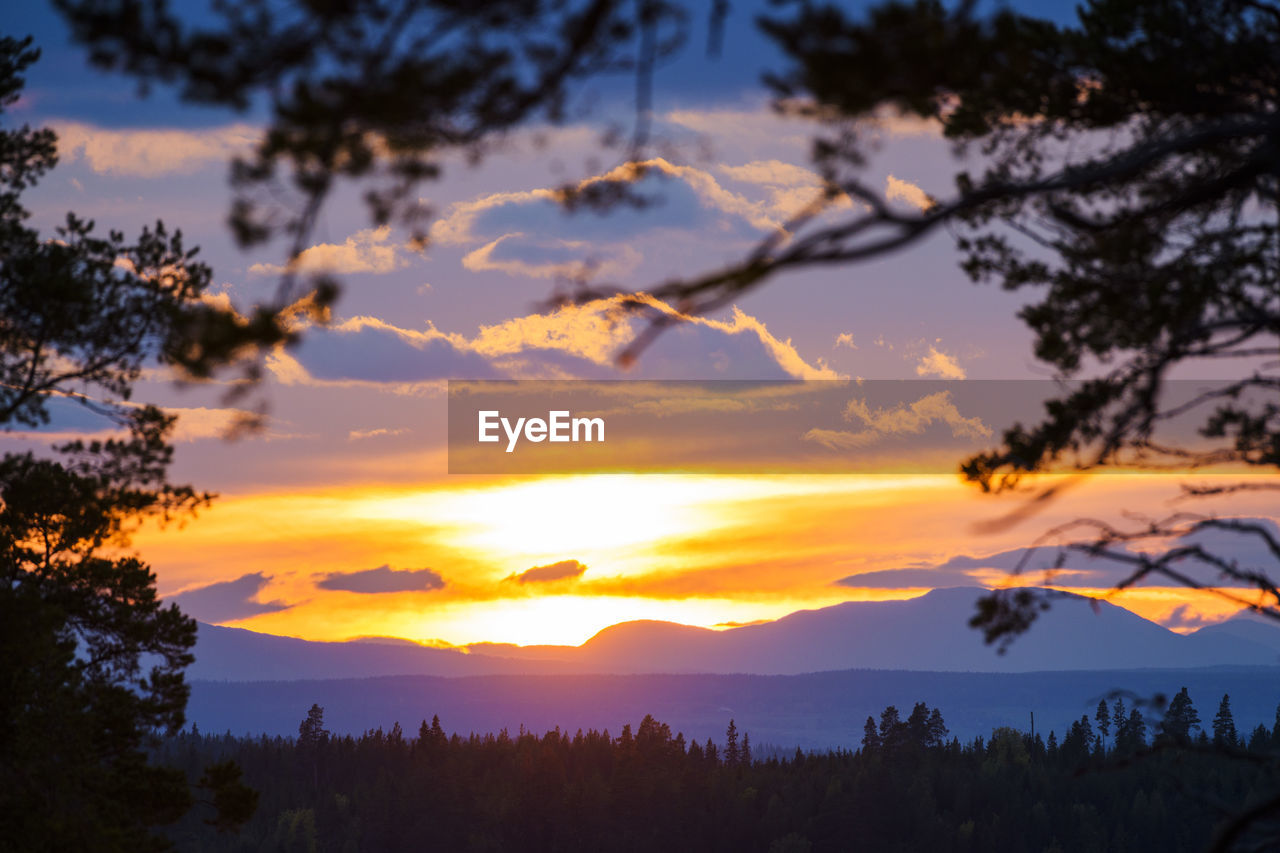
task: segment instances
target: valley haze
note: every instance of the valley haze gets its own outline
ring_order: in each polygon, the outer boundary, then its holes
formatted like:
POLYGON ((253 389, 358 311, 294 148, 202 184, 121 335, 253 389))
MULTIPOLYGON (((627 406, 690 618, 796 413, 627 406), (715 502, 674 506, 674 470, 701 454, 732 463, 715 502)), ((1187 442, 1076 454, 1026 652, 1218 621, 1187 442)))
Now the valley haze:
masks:
POLYGON ((665 622, 637 621, 608 627, 580 646, 479 645, 449 650, 376 637, 341 643, 316 642, 201 624, 189 717, 204 731, 292 735, 307 706, 319 702, 333 731, 353 733, 400 723, 407 729, 437 714, 452 731, 619 729, 651 713, 692 737, 720 736, 730 716, 759 743, 811 749, 856 746, 864 719, 891 704, 908 708, 917 700, 942 709, 954 736, 987 736, 995 726, 1027 727, 1034 712, 1038 730, 1063 732, 1072 721, 1092 712, 1100 698, 1121 689, 1136 697, 1170 696, 1186 685, 1203 710, 1229 692, 1241 722, 1271 722, 1280 696, 1280 628, 1241 616, 1183 636, 1111 604, 1072 596, 1060 600, 1002 655, 965 624, 981 588, 948 588, 905 601, 853 602, 790 615, 774 622, 717 631, 665 622))

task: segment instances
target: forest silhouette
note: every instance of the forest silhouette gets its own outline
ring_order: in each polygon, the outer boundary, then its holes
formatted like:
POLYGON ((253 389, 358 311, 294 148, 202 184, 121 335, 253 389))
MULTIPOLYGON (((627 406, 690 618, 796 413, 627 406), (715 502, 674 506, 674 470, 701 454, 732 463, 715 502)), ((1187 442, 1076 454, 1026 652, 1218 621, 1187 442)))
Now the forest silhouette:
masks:
MULTIPOLYGON (((126 437, 69 442, 48 456, 7 452, 0 463, 0 702, 0 845, 14 849, 163 849, 151 827, 181 820, 174 833, 192 832, 197 800, 216 806, 216 827, 246 826, 246 835, 200 836, 200 846, 304 843, 315 837, 382 849, 438 837, 465 849, 654 849, 834 849, 852 839, 890 849, 1196 849, 1225 815, 1216 846, 1253 843, 1280 809, 1273 738, 1254 732, 1241 747, 1225 696, 1204 743, 1174 734, 1148 749, 1131 712, 1108 717, 1117 741, 1108 752, 1073 727, 1058 745, 1007 729, 965 746, 887 724, 861 752, 726 762, 719 750, 684 748, 653 720, 616 740, 597 735, 406 739, 401 732, 332 739, 318 719, 296 742, 157 735, 182 728, 195 622, 159 600, 150 566, 114 551, 142 521, 187 518, 212 496, 170 480, 174 418, 131 397, 146 369, 157 364, 191 380, 235 373, 252 389, 268 349, 297 343, 293 312, 327 320, 339 282, 286 264, 274 297, 237 313, 204 298, 213 275, 175 231, 158 223, 133 240, 71 215, 56 236, 31 229, 20 197, 57 162, 52 131, 5 125, 0 147, 0 427, 47 425, 51 399, 67 398, 105 413, 126 437), (1215 796, 1222 810, 1174 796, 1187 786, 1215 796), (1099 753, 1124 769, 1079 774, 1099 753)), ((798 4, 762 22, 789 64, 769 79, 779 108, 812 119, 825 202, 859 201, 834 222, 818 204, 733 266, 656 284, 627 303, 639 312, 656 296, 688 313, 714 311, 787 271, 880 257, 950 227, 970 277, 1036 295, 1021 316, 1035 336, 1035 355, 1064 379, 1102 365, 1032 425, 1009 425, 998 448, 967 461, 962 472, 984 491, 1023 488, 1044 470, 1226 466, 1272 474, 1280 461, 1275 339, 1280 332, 1280 230, 1273 217, 1280 199, 1280 6, 1263 0, 1092 0, 1069 27, 1007 9, 982 17, 971 3, 919 2, 882 4, 856 17, 839 8, 798 4), (985 152, 984 166, 955 174, 954 193, 904 214, 858 181, 866 151, 848 123, 886 108, 938 123, 946 140, 985 152), (1158 433, 1171 411, 1159 392, 1171 372, 1201 360, 1229 366, 1235 380, 1196 402, 1208 446, 1168 446, 1158 433)), ((282 238, 289 261, 297 260, 336 181, 361 180, 371 222, 400 224, 423 238, 419 185, 439 177, 444 152, 482 157, 503 134, 533 119, 561 121, 570 82, 615 71, 635 76, 636 123, 619 150, 638 178, 649 142, 653 66, 681 47, 691 8, 672 2, 314 2, 285 17, 269 2, 223 3, 213 24, 194 24, 162 1, 56 0, 94 62, 148 85, 174 85, 186 101, 242 111, 265 97, 271 119, 261 145, 232 166, 234 236, 245 246, 282 238)), ((1193 546, 1138 552, 1125 548, 1212 529, 1259 541, 1280 561, 1280 540, 1263 524, 1181 512, 1134 523, 1086 522, 1093 541, 1076 546, 1130 564, 1120 589, 1154 577, 1199 589, 1225 577, 1261 595, 1221 594, 1277 618, 1280 593, 1268 570, 1193 546)), ((973 620, 995 642, 1030 629, 1049 597, 1022 589, 991 594, 973 620)), ((28 40, 0 40, 0 102, 12 109, 36 53, 28 40)), ((587 211, 639 201, 621 179, 560 198, 587 211)), ((1276 487, 1269 479, 1188 489, 1190 498, 1276 487)), ((665 314, 618 357, 631 363, 672 320, 665 314)), ((574 282, 569 303, 619 292, 610 283, 574 282)))
POLYGON ((212 735, 190 730, 166 741, 157 757, 193 772, 204 761, 234 759, 262 795, 258 810, 237 836, 219 835, 194 812, 166 832, 183 849, 210 851, 296 851, 407 850, 647 851, 659 849, 777 853, 808 851, 1001 851, 1102 853, 1203 850, 1213 841, 1224 810, 1268 788, 1268 758, 1280 745, 1280 707, 1273 726, 1258 725, 1243 739, 1235 735, 1227 697, 1207 732, 1184 688, 1161 717, 1118 697, 1076 721, 1062 735, 1002 728, 964 744, 949 736, 941 710, 919 702, 904 716, 892 705, 866 723, 860 749, 808 753, 755 744, 730 721, 721 741, 691 742, 651 716, 613 736, 608 730, 447 734, 438 716, 407 734, 398 723, 353 737, 327 733, 322 708, 313 705, 295 738, 212 735))

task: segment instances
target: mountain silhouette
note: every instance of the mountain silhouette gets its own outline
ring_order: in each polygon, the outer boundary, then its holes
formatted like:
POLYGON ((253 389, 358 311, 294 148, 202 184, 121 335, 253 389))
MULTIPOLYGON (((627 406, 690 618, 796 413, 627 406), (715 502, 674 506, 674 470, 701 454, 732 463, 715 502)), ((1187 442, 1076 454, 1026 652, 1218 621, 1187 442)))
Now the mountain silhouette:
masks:
POLYGON ((1060 598, 1003 654, 984 644, 981 634, 967 625, 981 588, 947 588, 905 601, 853 602, 793 613, 775 621, 719 631, 660 621, 632 621, 605 628, 580 646, 519 646, 480 643, 464 649, 443 649, 391 641, 314 642, 202 624, 190 678, 232 681, 337 678, 391 675, 436 675, 440 676, 575 673, 730 673, 781 675, 853 669, 995 672, 1102 670, 1280 664, 1280 627, 1239 618, 1183 636, 1110 603, 1074 596, 1060 598))
POLYGON ((1191 667, 1230 664, 1263 665, 1280 663, 1280 653, 1252 636, 1212 632, 1184 637, 1118 606, 1077 596, 1062 597, 1001 655, 984 643, 980 632, 968 626, 980 588, 945 588, 905 601, 849 602, 821 609, 796 612, 773 622, 720 631, 656 622, 630 622, 604 629, 580 648, 584 659, 595 672, 729 672, 783 674, 849 669, 873 669, 1006 672, 1191 667))
POLYGON ((1234 642, 1242 641, 1255 644, 1271 650, 1280 661, 1280 623, 1256 614, 1245 612, 1232 617, 1224 621, 1198 629, 1191 636, 1201 642, 1212 642, 1224 645, 1234 642))

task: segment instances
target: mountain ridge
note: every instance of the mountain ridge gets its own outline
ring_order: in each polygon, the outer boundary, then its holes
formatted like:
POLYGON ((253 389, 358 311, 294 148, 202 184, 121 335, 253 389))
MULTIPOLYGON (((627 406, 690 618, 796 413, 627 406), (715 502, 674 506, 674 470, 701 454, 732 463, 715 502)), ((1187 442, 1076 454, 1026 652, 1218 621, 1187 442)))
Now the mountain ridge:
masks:
POLYGON ((940 709, 952 734, 966 740, 1001 726, 1027 727, 1034 712, 1036 732, 1057 731, 1059 738, 1081 715, 1092 717, 1099 699, 1121 689, 1128 696, 1171 696, 1186 686, 1206 726, 1219 697, 1229 692, 1237 726, 1245 733, 1260 722, 1271 728, 1280 696, 1280 667, 1223 666, 1206 668, 998 673, 856 670, 787 676, 729 675, 495 675, 460 677, 396 676, 330 680, 231 682, 194 681, 187 717, 206 732, 293 735, 312 702, 324 707, 326 725, 337 734, 355 734, 400 722, 407 733, 436 714, 447 732, 531 731, 607 729, 616 734, 626 722, 634 726, 648 713, 691 738, 722 740, 730 717, 758 749, 769 743, 788 748, 857 748, 865 720, 892 704, 905 714, 920 700, 940 709))
POLYGON ((367 638, 344 642, 319 642, 202 624, 191 679, 250 681, 405 675, 459 676, 478 675, 717 673, 726 674, 786 675, 859 669, 960 672, 1097 671, 1131 669, 1280 664, 1280 627, 1251 622, 1245 627, 1224 622, 1183 636, 1108 602, 1065 595, 1001 656, 982 642, 980 633, 967 627, 980 587, 939 588, 915 599, 869 602, 845 602, 824 608, 797 611, 770 622, 717 630, 655 620, 635 620, 606 627, 579 646, 519 646, 479 643, 463 648, 441 648, 367 638))

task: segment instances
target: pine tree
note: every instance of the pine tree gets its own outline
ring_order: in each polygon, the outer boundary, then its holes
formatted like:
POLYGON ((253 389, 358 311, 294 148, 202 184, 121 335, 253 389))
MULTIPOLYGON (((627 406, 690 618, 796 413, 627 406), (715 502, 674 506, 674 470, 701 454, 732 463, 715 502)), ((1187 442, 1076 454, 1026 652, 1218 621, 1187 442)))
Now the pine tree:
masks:
POLYGON ((1178 743, 1190 743, 1192 730, 1200 728, 1200 719, 1189 696, 1187 688, 1184 686, 1174 698, 1166 712, 1160 726, 1160 734, 1164 737, 1178 743))
POLYGON ((1110 735, 1110 726, 1111 718, 1106 703, 1105 699, 1101 699, 1098 704, 1095 715, 1095 719, 1099 733, 1104 740, 1110 735))
POLYGON ((1130 750, 1143 749, 1147 744, 1147 723, 1138 708, 1134 707, 1130 711, 1126 726, 1127 734, 1127 744, 1130 750))
POLYGON ((443 747, 447 742, 447 738, 441 726, 438 715, 433 715, 430 725, 423 719, 420 727, 418 737, 418 743, 420 747, 434 750, 443 747))
POLYGON ((327 741, 330 733, 324 727, 324 708, 314 702, 306 718, 299 724, 299 735, 298 742, 299 746, 304 748, 317 746, 327 741))
MULTIPOLYGON (((8 444, 0 454, 0 809, 0 848, 138 852, 165 844, 150 828, 177 820, 195 804, 188 775, 151 762, 150 737, 182 730, 189 689, 184 677, 196 640, 196 622, 157 595, 155 572, 129 546, 130 535, 148 518, 182 519, 212 498, 170 480, 176 417, 142 399, 142 376, 172 367, 192 377, 206 378, 264 342, 283 342, 285 330, 266 317, 251 322, 204 299, 213 271, 159 221, 133 243, 117 230, 97 234, 94 223, 71 213, 53 235, 30 228, 22 197, 58 162, 55 132, 12 122, 9 113, 21 96, 26 70, 39 56, 30 39, 0 38, 0 390, 0 432, 35 428, 77 402, 105 417, 116 435, 107 440, 80 438, 46 449, 42 440, 8 444)), ((224 762, 208 766, 198 786, 203 801, 252 811, 253 797, 240 785, 236 766, 224 762)), ((247 820, 222 812, 214 821, 247 820)))
POLYGON ((901 745, 905 728, 900 719, 899 712, 896 706, 889 705, 882 712, 879 725, 879 732, 881 744, 887 750, 896 748, 901 745))
POLYGON ((1122 742, 1128 740, 1129 733, 1126 725, 1128 717, 1128 713, 1121 696, 1117 698, 1111 712, 1111 721, 1115 729, 1115 742, 1118 747, 1122 742))
POLYGON ((1224 694, 1217 713, 1214 718, 1212 724, 1214 745, 1221 747, 1234 747, 1238 745, 1239 739, 1230 707, 1229 694, 1224 694))
POLYGON ((939 709, 935 707, 930 714, 928 724, 928 738, 927 743, 931 746, 941 746, 945 743, 945 739, 949 732, 939 709))
POLYGON ((635 742, 630 724, 624 724, 618 743, 619 749, 622 754, 627 755, 634 752, 635 742))
POLYGON ((1084 742, 1088 743, 1092 741, 1094 735, 1091 723, 1087 715, 1082 715, 1079 722, 1081 732, 1084 742))
POLYGON ((738 741, 738 735, 735 721, 731 718, 726 731, 726 746, 724 754, 725 764, 733 766, 739 763, 741 756, 738 741))
POLYGON ((1080 719, 1073 722, 1061 745, 1061 750, 1064 760, 1070 763, 1078 763, 1084 761, 1089 755, 1091 749, 1094 745, 1094 735, 1088 715, 1083 715, 1080 719))
POLYGON ((750 744, 749 733, 744 733, 741 747, 740 762, 745 766, 749 767, 752 763, 752 756, 750 744))
POLYGON ((310 764, 312 788, 314 794, 319 792, 320 746, 328 742, 330 733, 324 728, 324 709, 314 702, 306 718, 299 724, 298 755, 310 764))
POLYGON ((928 724, 929 708, 924 702, 916 702, 906 722, 906 733, 909 741, 914 744, 923 746, 927 744, 929 739, 928 724))
POLYGON ((873 717, 868 716, 864 725, 864 732, 862 740, 862 747, 865 752, 872 752, 878 750, 882 743, 873 717))

